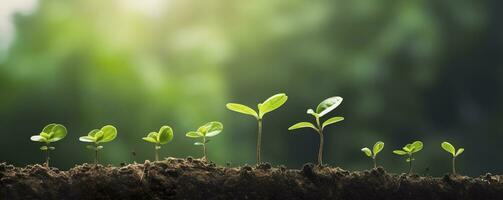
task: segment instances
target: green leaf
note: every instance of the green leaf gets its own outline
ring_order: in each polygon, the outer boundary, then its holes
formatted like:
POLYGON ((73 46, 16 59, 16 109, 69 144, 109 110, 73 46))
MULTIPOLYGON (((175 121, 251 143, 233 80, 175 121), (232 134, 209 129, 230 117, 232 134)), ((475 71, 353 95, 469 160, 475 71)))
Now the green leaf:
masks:
POLYGON ((447 142, 442 142, 441 145, 442 148, 446 151, 450 153, 454 156, 456 156, 456 151, 453 145, 447 142))
POLYGON ((46 139, 47 140, 49 140, 51 136, 49 133, 42 132, 41 131, 40 136, 46 139))
POLYGON ((319 130, 311 123, 307 122, 300 122, 288 128, 288 130, 293 130, 303 128, 311 128, 317 131, 319 130))
POLYGON ((320 117, 318 113, 317 113, 312 109, 308 109, 307 112, 307 114, 313 115, 314 117, 319 118, 320 117))
POLYGON ((383 150, 384 146, 384 142, 380 141, 378 141, 373 147, 374 156, 375 156, 380 152, 383 150))
POLYGON ((341 104, 343 100, 343 98, 341 97, 336 96, 336 97, 327 98, 318 105, 316 109, 316 113, 318 113, 320 117, 322 117, 333 110, 341 104))
POLYGON ((410 159, 412 158, 408 158, 407 157, 406 162, 410 162, 416 160, 414 158, 410 159))
POLYGON ((89 136, 94 138, 97 132, 98 133, 100 130, 99 129, 95 129, 91 131, 88 133, 88 137, 89 136))
POLYGON ((58 124, 52 123, 47 125, 43 128, 42 132, 49 134, 52 132, 53 132, 54 125, 55 126, 58 124))
POLYGON ((201 142, 195 142, 194 145, 198 146, 202 146, 205 145, 201 142))
POLYGON ((407 155, 408 153, 408 152, 400 150, 395 150, 392 152, 398 155, 407 155))
POLYGON ((55 142, 60 140, 66 137, 67 133, 67 128, 62 125, 58 124, 54 124, 56 125, 52 126, 51 134, 50 134, 51 136, 49 140, 49 142, 55 142))
POLYGON ((89 136, 83 136, 79 138, 80 141, 85 142, 95 142, 95 139, 93 137, 89 136))
POLYGON ((329 125, 339 122, 344 120, 344 117, 333 117, 327 120, 322 124, 322 128, 324 128, 329 125))
POLYGON ((102 142, 104 136, 104 132, 100 130, 101 131, 96 132, 95 136, 94 134, 95 142, 99 143, 102 142))
POLYGON ((455 153, 455 157, 456 157, 463 153, 464 152, 464 148, 459 148, 456 154, 455 153))
POLYGON ((423 143, 420 141, 416 141, 411 144, 412 150, 411 148, 411 153, 415 153, 418 152, 423 149, 423 143))
POLYGON ((223 131, 223 124, 220 122, 214 121, 206 124, 203 126, 207 127, 206 131, 208 132, 204 133, 203 134, 207 137, 212 137, 217 135, 223 131))
POLYGON ((49 149, 50 150, 55 150, 55 147, 50 146, 49 149))
POLYGON ((173 129, 171 127, 167 126, 162 126, 157 136, 157 141, 161 144, 165 144, 169 142, 173 139, 173 129))
POLYGON ((97 146, 96 149, 99 150, 103 149, 105 147, 101 146, 97 146))
POLYGON ((103 133, 103 137, 101 140, 97 140, 101 143, 104 142, 109 142, 115 139, 117 135, 117 130, 114 126, 110 125, 107 125, 100 129, 103 133))
POLYGON ((186 132, 186 137, 195 138, 204 137, 204 136, 203 134, 199 132, 192 131, 187 133, 186 132))
POLYGON ((229 110, 253 116, 258 119, 259 118, 257 112, 255 111, 251 108, 247 106, 240 104, 233 103, 229 103, 225 105, 229 110))
POLYGON ((48 149, 48 147, 47 146, 44 146, 40 147, 40 150, 45 151, 49 150, 48 149))
POLYGON ((33 135, 35 136, 31 136, 30 139, 31 140, 37 142, 47 142, 47 139, 39 135, 33 135))
POLYGON ((372 157, 372 153, 370 149, 366 147, 364 148, 362 148, 361 151, 365 153, 368 157, 372 157))
POLYGON ((154 138, 150 137, 143 137, 142 139, 148 142, 153 143, 157 143, 157 142, 154 138))
POLYGON ((277 109, 277 108, 281 107, 287 100, 288 98, 285 93, 282 93, 274 95, 266 100, 261 104, 259 104, 259 118, 262 119, 265 114, 277 109))

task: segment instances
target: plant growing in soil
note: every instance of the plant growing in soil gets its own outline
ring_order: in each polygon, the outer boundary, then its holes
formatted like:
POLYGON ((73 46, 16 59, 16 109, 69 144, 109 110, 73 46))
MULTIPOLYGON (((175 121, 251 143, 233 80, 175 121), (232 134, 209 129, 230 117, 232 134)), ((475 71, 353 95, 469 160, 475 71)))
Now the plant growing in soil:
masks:
POLYGON ((327 126, 344 120, 344 117, 336 116, 338 117, 333 117, 328 119, 322 123, 320 123, 320 118, 332 111, 342 103, 343 99, 342 97, 333 97, 326 99, 319 104, 316 109, 316 113, 313 109, 307 109, 307 114, 312 115, 315 119, 316 125, 309 122, 300 122, 288 128, 288 130, 293 130, 303 128, 311 128, 315 130, 319 134, 320 138, 320 142, 318 154, 318 164, 320 167, 323 163, 322 158, 323 152, 324 138, 323 131, 327 126))
POLYGON ((460 148, 456 151, 455 147, 451 144, 448 142, 442 142, 441 145, 442 148, 449 153, 451 153, 452 157, 452 172, 454 175, 456 174, 455 161, 458 156, 464 152, 464 148, 460 148))
POLYGON ((197 131, 193 131, 186 133, 186 136, 190 138, 202 138, 202 142, 195 142, 194 145, 199 146, 203 146, 203 160, 207 161, 208 160, 207 153, 207 149, 206 144, 210 142, 209 137, 213 137, 221 133, 223 129, 223 124, 220 122, 215 121, 207 123, 206 124, 198 128, 197 131))
POLYGON ((173 138, 173 131, 171 127, 167 126, 162 126, 159 131, 160 132, 152 132, 147 135, 147 136, 142 138, 142 139, 155 145, 155 160, 158 161, 159 159, 158 151, 161 149, 161 145, 163 145, 169 143, 173 138))
POLYGON ((377 141, 373 147, 373 150, 371 150, 367 147, 362 148, 361 151, 365 153, 367 156, 372 158, 373 162, 374 168, 377 168, 376 157, 379 152, 381 152, 384 147, 384 142, 380 141, 377 141))
POLYGON ((117 130, 114 126, 110 125, 106 125, 100 129, 95 129, 89 132, 87 136, 83 136, 79 138, 80 141, 88 143, 93 143, 93 145, 87 145, 86 148, 93 150, 94 150, 95 154, 94 164, 98 164, 98 151, 104 148, 99 144, 109 142, 115 139, 117 135, 117 130))
POLYGON ((408 173, 410 174, 412 170, 412 161, 414 161, 413 154, 420 151, 423 147, 423 143, 420 141, 415 141, 414 143, 408 144, 402 148, 404 150, 394 150, 393 153, 394 153, 401 156, 407 156, 406 161, 407 162, 409 163, 409 169, 408 173))
POLYGON ((39 135, 35 135, 30 138, 32 141, 45 143, 46 144, 39 149, 46 152, 46 159, 45 166, 49 168, 50 155, 50 151, 55 150, 55 146, 51 146, 51 143, 58 141, 66 137, 67 133, 67 129, 62 125, 60 124, 56 124, 52 123, 44 127, 42 131, 39 135))
POLYGON ((261 164, 261 148, 262 126, 262 121, 265 114, 277 109, 283 105, 287 101, 288 97, 284 93, 280 93, 272 96, 263 102, 258 104, 258 112, 247 106, 241 104, 233 103, 229 103, 225 105, 229 110, 244 114, 250 115, 256 118, 258 125, 257 152, 256 151, 257 157, 257 164, 261 164))

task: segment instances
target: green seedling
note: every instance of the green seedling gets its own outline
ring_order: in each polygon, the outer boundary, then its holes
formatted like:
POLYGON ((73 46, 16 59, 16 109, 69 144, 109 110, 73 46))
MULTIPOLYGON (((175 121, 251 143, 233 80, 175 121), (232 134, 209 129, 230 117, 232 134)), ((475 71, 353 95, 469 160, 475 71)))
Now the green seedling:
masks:
POLYGON ((45 143, 46 144, 39 149, 46 152, 46 159, 45 166, 49 168, 50 155, 50 151, 55 150, 55 146, 51 146, 51 143, 58 141, 66 137, 67 133, 67 130, 63 125, 59 124, 53 124, 46 125, 40 134, 39 135, 35 135, 30 138, 32 141, 45 143))
POLYGON ((464 152, 464 148, 460 148, 456 151, 455 147, 451 144, 448 142, 442 142, 441 145, 442 148, 453 156, 452 159, 452 172, 454 175, 456 174, 455 161, 458 156, 464 152))
POLYGON ((288 97, 284 93, 280 93, 273 96, 269 98, 262 103, 258 104, 258 112, 247 106, 241 104, 233 103, 229 103, 225 105, 229 110, 244 114, 250 115, 256 118, 258 125, 258 129, 257 148, 256 152, 257 156, 257 164, 261 164, 261 148, 262 126, 262 121, 265 114, 277 109, 283 105, 287 101, 288 97))
POLYGON ((377 154, 383 150, 384 146, 384 142, 380 141, 379 141, 373 146, 373 150, 370 150, 370 149, 366 147, 361 149, 361 151, 365 153, 367 156, 372 158, 373 162, 374 168, 377 168, 376 158, 377 154))
POLYGON ((223 131, 223 124, 219 122, 213 121, 215 122, 210 122, 198 128, 197 131, 193 131, 186 133, 186 136, 190 138, 202 138, 202 142, 195 142, 194 145, 203 147, 203 160, 208 161, 207 150, 206 144, 210 142, 209 137, 213 137, 219 134, 223 131))
POLYGON ((320 138, 320 142, 318 154, 318 165, 320 166, 324 163, 322 158, 323 152, 324 138, 323 131, 327 126, 344 120, 344 117, 336 116, 338 117, 333 117, 328 119, 322 123, 320 123, 320 118, 327 114, 336 108, 342 103, 343 99, 342 97, 333 97, 326 99, 319 104, 316 109, 316 113, 313 109, 307 109, 307 113, 315 117, 316 125, 309 122, 301 122, 292 126, 287 130, 293 130, 303 128, 311 128, 315 130, 319 134, 320 138))
POLYGON ((98 151, 104 148, 99 144, 109 142, 115 139, 117 135, 117 129, 113 126, 109 125, 105 126, 100 129, 95 129, 90 132, 89 132, 87 136, 83 136, 79 138, 80 141, 88 143, 93 143, 93 145, 87 145, 86 148, 93 150, 94 150, 95 154, 94 164, 98 164, 98 151))
POLYGON ((409 169, 408 173, 410 174, 412 171, 412 161, 414 161, 413 154, 420 151, 423 147, 423 143, 420 141, 415 141, 414 143, 408 144, 402 148, 404 150, 394 150, 393 153, 394 153, 401 156, 407 156, 406 162, 410 163, 409 164, 409 169))
POLYGON ((167 126, 162 126, 159 131, 160 132, 152 132, 147 135, 147 137, 143 137, 142 139, 155 145, 155 160, 158 161, 159 159, 158 151, 161 149, 161 145, 163 145, 169 143, 173 138, 173 131, 171 127, 167 126))

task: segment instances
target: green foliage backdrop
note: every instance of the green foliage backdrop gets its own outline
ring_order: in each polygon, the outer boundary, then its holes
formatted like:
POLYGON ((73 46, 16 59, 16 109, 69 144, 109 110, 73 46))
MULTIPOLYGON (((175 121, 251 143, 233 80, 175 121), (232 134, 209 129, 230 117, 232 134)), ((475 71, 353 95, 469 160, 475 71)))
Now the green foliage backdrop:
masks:
POLYGON ((442 141, 447 140, 467 150, 458 160, 458 173, 474 175, 490 171, 497 173, 503 170, 503 157, 487 152, 496 152, 503 138, 503 129, 499 122, 503 119, 503 63, 501 59, 503 30, 500 21, 503 16, 497 8, 502 6, 500 1, 342 1, 261 0, 253 1, 212 0, 208 1, 187 0, 149 1, 157 3, 142 11, 141 4, 118 0, 40 0, 32 13, 13 16, 16 32, 15 39, 0 59, 0 161, 21 165, 43 162, 43 155, 29 137, 40 132, 44 125, 54 122, 64 124, 69 130, 67 138, 57 143, 51 164, 65 169, 79 163, 92 162, 92 153, 77 139, 95 127, 112 124, 118 128, 118 138, 102 150, 102 163, 118 164, 132 161, 131 151, 137 152, 136 160, 153 159, 152 147, 140 138, 166 124, 174 128, 174 140, 161 150, 163 156, 184 157, 189 156, 200 157, 201 152, 184 133, 208 121, 218 120, 224 122, 225 130, 210 146, 209 157, 221 165, 229 162, 234 166, 255 162, 256 123, 248 118, 227 110, 224 105, 229 101, 252 105, 276 93, 285 92, 290 97, 285 106, 265 117, 262 147, 263 160, 296 168, 307 162, 316 162, 318 137, 309 130, 287 131, 290 125, 305 119, 305 112, 325 98, 336 95, 344 97, 344 102, 332 115, 344 116, 347 120, 325 130, 325 163, 353 170, 366 169, 373 165, 359 149, 381 140, 387 144, 378 159, 391 172, 404 172, 407 166, 403 159, 390 153, 410 141, 423 140, 425 147, 416 157, 416 172, 437 175, 450 171, 450 157, 439 147, 442 141))

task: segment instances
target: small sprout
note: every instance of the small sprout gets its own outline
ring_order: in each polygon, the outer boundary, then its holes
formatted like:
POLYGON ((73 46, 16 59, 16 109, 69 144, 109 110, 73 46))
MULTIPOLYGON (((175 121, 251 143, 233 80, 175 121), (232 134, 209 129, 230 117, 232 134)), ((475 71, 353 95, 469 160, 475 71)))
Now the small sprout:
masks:
POLYGON ((365 153, 367 156, 372 158, 374 166, 374 168, 377 168, 376 158, 377 154, 383 150, 384 146, 384 142, 380 141, 379 141, 373 146, 373 150, 370 150, 370 149, 366 147, 361 149, 361 151, 365 153))
POLYGON ((318 154, 318 164, 320 167, 323 163, 322 159, 324 140, 323 130, 329 125, 339 122, 344 120, 344 117, 333 117, 328 119, 321 124, 320 122, 320 118, 327 114, 336 108, 342 103, 343 99, 342 97, 332 97, 327 99, 326 99, 320 103, 317 107, 316 112, 312 109, 307 109, 307 114, 312 115, 315 119, 316 125, 309 122, 301 122, 292 126, 287 130, 293 130, 303 128, 311 128, 315 130, 319 134, 320 138, 320 142, 318 154))
POLYGON ((213 137, 221 133, 223 129, 223 124, 219 122, 215 121, 214 122, 210 122, 198 128, 197 131, 193 131, 186 133, 186 136, 190 138, 202 138, 202 142, 195 142, 194 145, 203 147, 203 160, 207 161, 208 160, 207 153, 207 149, 206 145, 210 142, 210 140, 206 138, 211 137, 213 137))
POLYGON ((104 148, 99 144, 109 142, 115 139, 117 135, 117 130, 114 126, 108 125, 106 126, 105 126, 100 129, 95 129, 90 132, 89 132, 87 136, 83 136, 79 138, 80 141, 88 143, 93 143, 93 145, 87 145, 86 148, 90 149, 95 151, 95 156, 94 163, 98 165, 98 151, 104 148))
POLYGON ((409 164, 409 169, 408 173, 410 174, 412 170, 412 161, 414 161, 413 154, 420 151, 423 147, 423 143, 420 141, 415 141, 414 143, 408 144, 402 148, 404 150, 394 150, 393 153, 394 153, 401 156, 407 156, 406 162, 410 163, 409 164))
POLYGON ((67 130, 63 125, 59 124, 53 124, 46 125, 40 134, 39 135, 35 135, 30 138, 32 141, 45 143, 46 144, 39 149, 46 152, 46 159, 45 166, 49 168, 50 155, 50 151, 55 150, 55 147, 50 145, 53 142, 55 142, 60 140, 66 137, 67 133, 67 130))
POLYGON ((158 151, 161 149, 161 145, 163 145, 169 143, 173 138, 173 131, 171 127, 167 126, 162 126, 159 131, 160 132, 152 132, 147 135, 147 137, 143 137, 142 139, 155 145, 155 160, 158 161, 159 159, 158 151))
POLYGON ((256 118, 258 124, 258 128, 257 151, 257 165, 261 163, 261 148, 262 126, 262 120, 265 114, 275 110, 282 106, 286 102, 288 98, 285 93, 281 93, 272 96, 263 102, 258 104, 258 113, 250 107, 241 104, 233 103, 229 103, 225 105, 229 110, 244 114, 250 115, 256 118))
POLYGON ((442 142, 441 145, 442 148, 449 153, 451 153, 452 157, 452 172, 455 176, 456 174, 455 161, 458 156, 464 152, 464 148, 460 148, 456 151, 455 147, 451 144, 448 142, 442 142))

